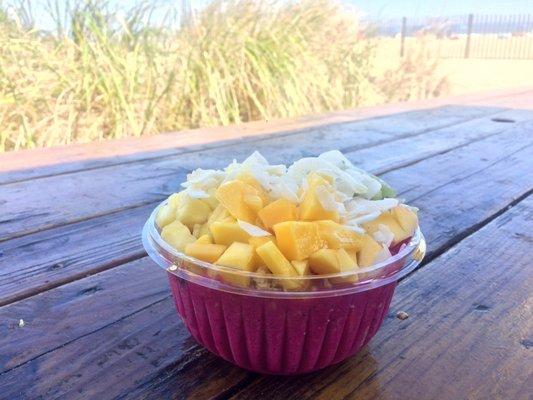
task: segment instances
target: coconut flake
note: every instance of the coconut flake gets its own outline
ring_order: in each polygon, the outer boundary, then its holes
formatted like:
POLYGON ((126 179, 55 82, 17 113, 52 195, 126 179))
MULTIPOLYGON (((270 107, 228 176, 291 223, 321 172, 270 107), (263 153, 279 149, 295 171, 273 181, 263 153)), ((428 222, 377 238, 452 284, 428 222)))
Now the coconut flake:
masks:
POLYGON ((366 233, 364 229, 359 226, 355 224, 345 224, 344 227, 350 230, 360 234, 364 234, 366 233))
POLYGON ((209 198, 210 196, 208 193, 203 190, 194 188, 192 187, 190 187, 185 190, 185 191, 189 197, 196 199, 202 199, 209 198))
POLYGON ((381 200, 369 200, 361 198, 351 199, 347 204, 348 217, 351 218, 358 216, 377 212, 381 213, 389 210, 397 206, 399 203, 397 199, 390 198, 386 198, 381 200))
POLYGON ((260 237, 269 236, 272 234, 268 232, 257 226, 241 220, 237 220, 239 227, 251 236, 256 237, 260 237))
POLYGON ((372 235, 374 239, 378 242, 383 244, 384 245, 388 248, 391 244, 394 239, 394 235, 393 233, 387 225, 383 224, 378 224, 378 230, 372 235))
POLYGON ((378 218, 381 213, 378 211, 375 212, 367 214, 354 218, 349 219, 348 222, 352 224, 359 224, 368 222, 378 218))

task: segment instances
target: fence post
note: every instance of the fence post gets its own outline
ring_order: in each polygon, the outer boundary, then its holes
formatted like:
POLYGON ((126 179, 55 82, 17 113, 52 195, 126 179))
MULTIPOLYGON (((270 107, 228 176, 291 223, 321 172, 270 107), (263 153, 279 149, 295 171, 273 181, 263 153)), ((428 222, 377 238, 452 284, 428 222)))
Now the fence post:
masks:
POLYGON ((469 58, 470 52, 471 36, 472 32, 473 20, 473 14, 469 14, 468 17, 468 24, 467 33, 466 44, 465 49, 464 58, 469 58))
POLYGON ((404 55, 405 38, 406 34, 406 17, 404 17, 402 18, 401 37, 401 42, 400 53, 400 57, 403 57, 404 55))

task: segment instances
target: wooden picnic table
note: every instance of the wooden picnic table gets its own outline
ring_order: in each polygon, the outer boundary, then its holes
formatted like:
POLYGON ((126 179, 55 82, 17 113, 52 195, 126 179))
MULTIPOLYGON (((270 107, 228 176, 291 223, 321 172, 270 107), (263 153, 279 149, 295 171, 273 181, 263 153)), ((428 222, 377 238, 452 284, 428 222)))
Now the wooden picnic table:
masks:
POLYGON ((298 119, 203 130, 7 154, 0 157, 0 399, 214 398, 221 399, 341 399, 531 399, 533 337, 531 308, 533 225, 533 89, 524 91, 377 107, 298 119), (265 376, 239 369, 206 351, 193 341, 174 309, 165 273, 146 256, 140 241, 141 227, 155 205, 178 188, 190 169, 222 167, 234 158, 242 159, 257 148, 273 163, 286 162, 338 147, 356 164, 382 176, 410 203, 420 208, 421 225, 429 246, 423 265, 399 283, 386 320, 377 335, 360 353, 345 362, 305 376, 287 377, 265 376), (404 310, 410 317, 401 321, 395 315, 404 310))

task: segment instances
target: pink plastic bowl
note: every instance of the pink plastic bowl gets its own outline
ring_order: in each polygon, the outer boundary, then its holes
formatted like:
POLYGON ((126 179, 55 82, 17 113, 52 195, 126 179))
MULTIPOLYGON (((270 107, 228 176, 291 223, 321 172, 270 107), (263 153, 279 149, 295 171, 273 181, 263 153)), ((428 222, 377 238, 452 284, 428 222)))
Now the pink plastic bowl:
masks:
POLYGON ((409 241, 391 250, 395 255, 386 261, 355 272, 294 278, 277 277, 245 272, 213 265, 187 256, 177 251, 162 240, 154 221, 158 206, 143 228, 143 244, 151 258, 167 271, 170 285, 177 310, 191 334, 200 344, 215 354, 243 368, 262 373, 286 375, 308 373, 342 361, 356 353, 375 335, 387 313, 398 280, 416 267, 425 254, 425 241, 419 229, 409 241), (224 279, 230 275, 249 281, 245 286, 233 284, 224 279), (287 280, 298 281, 300 290, 287 290, 284 284, 287 280))

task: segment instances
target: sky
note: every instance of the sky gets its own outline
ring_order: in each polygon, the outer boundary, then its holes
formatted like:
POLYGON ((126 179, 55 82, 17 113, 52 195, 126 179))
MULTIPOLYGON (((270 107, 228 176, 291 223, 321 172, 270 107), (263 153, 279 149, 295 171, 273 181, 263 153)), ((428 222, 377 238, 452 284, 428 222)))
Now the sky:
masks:
POLYGON ((405 17, 448 16, 471 13, 492 14, 533 14, 533 0, 443 0, 439 1, 431 0, 344 0, 354 5, 371 18, 382 18, 384 19, 405 17))
MULTIPOLYGON (((354 6, 361 11, 364 16, 370 19, 395 19, 403 17, 423 17, 452 16, 471 13, 511 15, 509 14, 533 14, 533 0, 339 0, 354 6)), ((31 4, 37 26, 41 29, 53 29, 54 25, 52 20, 45 14, 43 5, 47 0, 26 0, 27 4, 31 4)), ((125 9, 143 0, 109 0, 113 3, 119 4, 125 9)), ((150 0, 162 4, 171 4, 175 6, 181 4, 181 0, 150 0)), ((200 6, 210 0, 189 0, 193 6, 200 6)), ((66 4, 67 0, 52 0, 60 3, 66 4)))

